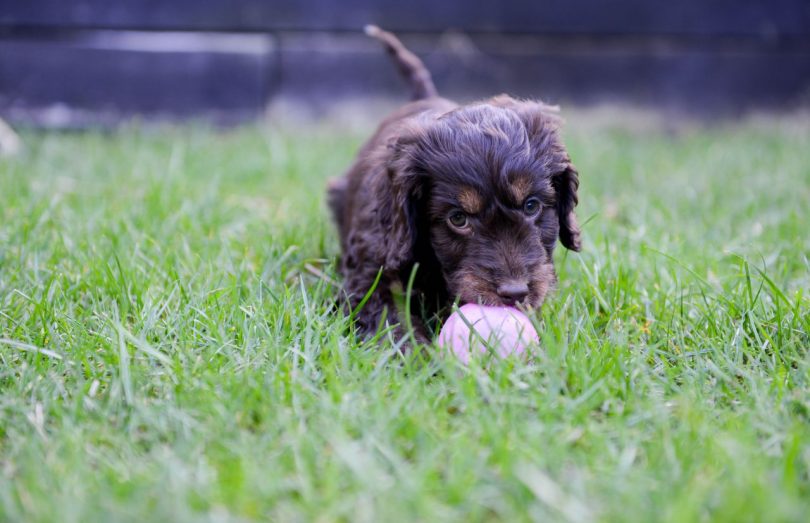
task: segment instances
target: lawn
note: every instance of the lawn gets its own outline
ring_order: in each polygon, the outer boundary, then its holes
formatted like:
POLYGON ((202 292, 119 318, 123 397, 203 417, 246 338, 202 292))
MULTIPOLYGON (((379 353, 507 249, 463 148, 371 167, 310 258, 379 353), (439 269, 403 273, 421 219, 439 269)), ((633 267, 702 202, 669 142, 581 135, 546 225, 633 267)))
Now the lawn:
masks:
POLYGON ((23 133, 27 153, 0 161, 0 521, 348 521, 805 521, 810 510, 810 204, 810 123, 796 118, 769 118, 674 128, 645 124, 613 124, 584 113, 570 119, 565 137, 581 176, 582 254, 557 251, 560 286, 536 318, 543 344, 533 361, 479 361, 466 368, 432 348, 404 358, 388 342, 358 343, 332 307, 338 288, 334 265, 338 245, 323 200, 325 180, 346 168, 366 130, 325 125, 255 126, 222 132, 200 126, 122 129, 114 133, 23 133))

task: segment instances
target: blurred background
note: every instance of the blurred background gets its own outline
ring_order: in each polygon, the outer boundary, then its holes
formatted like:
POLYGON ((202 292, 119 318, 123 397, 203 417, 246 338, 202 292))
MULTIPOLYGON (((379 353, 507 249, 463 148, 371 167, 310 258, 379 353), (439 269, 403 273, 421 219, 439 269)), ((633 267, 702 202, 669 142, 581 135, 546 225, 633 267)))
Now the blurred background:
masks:
POLYGON ((407 92, 380 47, 361 33, 364 25, 371 22, 399 34, 403 41, 426 61, 442 94, 463 101, 502 92, 570 105, 624 104, 704 118, 739 115, 761 110, 789 111, 810 104, 810 3, 806 0, 509 0, 503 1, 433 0, 1 0, 0 5, 0 116, 11 122, 56 127, 115 123, 123 119, 207 119, 228 124, 260 118, 270 104, 290 102, 317 113, 341 101, 404 99, 407 92))

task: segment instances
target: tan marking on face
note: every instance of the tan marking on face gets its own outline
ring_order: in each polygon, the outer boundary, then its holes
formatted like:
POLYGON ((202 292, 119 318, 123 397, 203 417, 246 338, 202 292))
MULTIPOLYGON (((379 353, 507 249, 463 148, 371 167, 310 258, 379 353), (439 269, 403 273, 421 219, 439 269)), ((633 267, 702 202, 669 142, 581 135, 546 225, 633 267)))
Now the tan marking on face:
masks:
POLYGON ((463 187, 458 196, 458 200, 463 210, 469 214, 478 214, 483 208, 483 201, 480 195, 475 189, 468 187, 463 187))
POLYGON ((483 305, 496 306, 501 304, 501 301, 490 284, 470 273, 463 272, 457 280, 457 288, 450 291, 459 299, 460 304, 473 303, 479 303, 483 305))
POLYGON ((520 176, 511 181, 509 185, 510 192, 516 204, 518 205, 522 204, 527 197, 531 194, 532 188, 532 183, 530 178, 525 176, 520 176))
POLYGON ((556 284, 556 275, 553 264, 549 263, 540 265, 533 270, 530 276, 530 295, 528 300, 530 307, 540 307, 543 303, 548 293, 552 291, 556 284))

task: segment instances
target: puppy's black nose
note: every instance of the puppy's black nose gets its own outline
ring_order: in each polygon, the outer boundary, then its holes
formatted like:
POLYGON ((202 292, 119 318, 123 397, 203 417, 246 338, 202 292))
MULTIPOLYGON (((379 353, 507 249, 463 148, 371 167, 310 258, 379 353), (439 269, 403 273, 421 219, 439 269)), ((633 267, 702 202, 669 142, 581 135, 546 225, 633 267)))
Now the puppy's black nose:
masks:
POLYGON ((498 295, 506 302, 511 305, 523 301, 529 293, 528 285, 524 282, 513 281, 509 281, 498 286, 497 291, 498 295))

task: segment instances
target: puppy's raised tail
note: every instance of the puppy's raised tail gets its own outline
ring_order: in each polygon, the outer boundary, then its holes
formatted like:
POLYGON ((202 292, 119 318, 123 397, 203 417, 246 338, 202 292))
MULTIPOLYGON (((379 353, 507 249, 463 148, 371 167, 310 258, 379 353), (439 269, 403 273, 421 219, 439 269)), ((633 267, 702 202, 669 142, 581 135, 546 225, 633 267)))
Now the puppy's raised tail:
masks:
POLYGON ((430 73, 419 58, 405 47, 395 35, 389 32, 385 31, 374 25, 366 25, 365 33, 381 42, 395 63, 400 73, 409 84, 413 101, 439 96, 437 92, 430 73))

